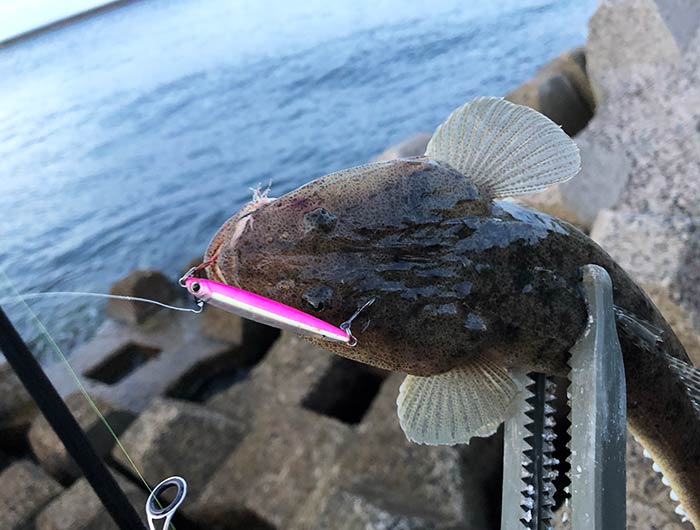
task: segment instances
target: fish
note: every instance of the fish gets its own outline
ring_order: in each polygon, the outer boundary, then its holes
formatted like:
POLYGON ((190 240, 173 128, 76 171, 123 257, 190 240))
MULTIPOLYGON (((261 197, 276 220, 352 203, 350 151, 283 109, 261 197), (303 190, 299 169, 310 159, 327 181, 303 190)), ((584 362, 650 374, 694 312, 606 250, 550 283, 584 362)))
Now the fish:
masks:
POLYGON ((593 263, 606 269, 612 280, 617 326, 625 366, 628 428, 659 465, 693 523, 700 529, 700 373, 693 367, 680 341, 648 296, 600 246, 571 224, 517 203, 511 198, 572 179, 580 170, 580 155, 574 142, 556 124, 534 110, 497 98, 482 96, 459 107, 436 129, 423 156, 357 166, 326 175, 278 198, 257 198, 224 223, 212 239, 204 259, 216 258, 206 272, 213 281, 241 287, 332 322, 340 322, 370 298, 376 302, 358 317, 355 348, 311 338, 315 343, 339 355, 380 368, 406 373, 396 402, 399 422, 409 440, 430 445, 468 443, 473 436, 490 436, 507 417, 518 388, 512 374, 515 369, 567 376, 569 351, 585 329, 589 318, 581 287, 582 266, 593 263))

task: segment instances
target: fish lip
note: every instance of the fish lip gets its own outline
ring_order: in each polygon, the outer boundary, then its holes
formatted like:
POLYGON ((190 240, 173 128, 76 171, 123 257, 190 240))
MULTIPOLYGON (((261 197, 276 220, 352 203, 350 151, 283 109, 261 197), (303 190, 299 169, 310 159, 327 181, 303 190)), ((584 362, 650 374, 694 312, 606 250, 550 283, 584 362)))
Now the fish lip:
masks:
POLYGON ((247 226, 252 222, 254 214, 264 207, 277 200, 263 195, 248 203, 235 215, 227 220, 217 232, 206 250, 204 258, 205 262, 216 258, 207 268, 207 274, 210 279, 225 284, 240 287, 238 280, 238 272, 240 263, 236 246, 247 226), (221 251, 225 244, 235 255, 230 255, 227 250, 228 267, 234 269, 232 278, 228 279, 219 266, 222 257, 221 251))
POLYGON ((203 263, 205 263, 214 259, 214 261, 205 267, 206 276, 211 280, 226 284, 226 280, 218 264, 219 253, 223 245, 223 241, 219 241, 217 245, 210 244, 205 253, 203 263))
MULTIPOLYGON (((216 260, 208 267, 207 274, 209 278, 220 283, 226 284, 227 282, 218 264, 218 255, 216 260)), ((217 256, 218 251, 221 247, 221 244, 219 246, 213 255, 217 256)))
POLYGON ((233 218, 225 224, 209 246, 204 257, 205 262, 213 260, 206 268, 209 279, 224 284, 240 287, 238 280, 238 269, 240 265, 234 247, 234 256, 227 252, 227 264, 228 268, 233 268, 233 277, 229 278, 225 275, 220 265, 222 258, 222 249, 226 246, 235 245, 247 223, 248 217, 244 215, 233 218))

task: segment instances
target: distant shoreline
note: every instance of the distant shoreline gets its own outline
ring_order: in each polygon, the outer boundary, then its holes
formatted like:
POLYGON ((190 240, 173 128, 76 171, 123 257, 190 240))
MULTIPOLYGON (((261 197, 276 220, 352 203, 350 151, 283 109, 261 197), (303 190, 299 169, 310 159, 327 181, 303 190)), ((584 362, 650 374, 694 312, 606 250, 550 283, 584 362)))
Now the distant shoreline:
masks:
POLYGON ((0 49, 7 47, 21 41, 29 39, 39 35, 62 27, 99 13, 117 8, 127 4, 133 3, 139 0, 114 0, 107 3, 58 20, 16 35, 4 40, 0 41, 0 49))

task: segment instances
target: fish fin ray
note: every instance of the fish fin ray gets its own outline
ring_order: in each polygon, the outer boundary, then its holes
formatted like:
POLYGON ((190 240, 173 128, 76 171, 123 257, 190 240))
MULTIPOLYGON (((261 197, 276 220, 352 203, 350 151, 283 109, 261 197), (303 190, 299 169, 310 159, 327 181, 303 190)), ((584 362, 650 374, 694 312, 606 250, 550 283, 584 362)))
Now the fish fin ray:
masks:
POLYGON ((679 377, 684 384, 689 397, 698 412, 700 413, 700 369, 696 368, 681 360, 666 353, 666 357, 670 367, 679 377))
POLYGON ((407 375, 400 388, 397 400, 397 407, 400 425, 409 440, 415 443, 433 445, 452 445, 469 442, 472 437, 485 437, 494 433, 507 416, 508 410, 519 389, 504 367, 480 357, 466 366, 453 369, 445 373, 427 377, 407 375))
POLYGON ((623 330, 636 337, 641 341, 645 341, 649 345, 655 345, 663 342, 663 330, 647 321, 639 318, 632 313, 618 306, 614 306, 614 310, 616 321, 623 330))
POLYGON ((577 174, 580 168, 580 156, 577 146, 559 126, 538 112, 524 106, 514 104, 501 98, 480 96, 455 110, 435 131, 426 149, 426 156, 460 172, 493 198, 501 198, 539 191, 553 184, 569 180, 577 174))

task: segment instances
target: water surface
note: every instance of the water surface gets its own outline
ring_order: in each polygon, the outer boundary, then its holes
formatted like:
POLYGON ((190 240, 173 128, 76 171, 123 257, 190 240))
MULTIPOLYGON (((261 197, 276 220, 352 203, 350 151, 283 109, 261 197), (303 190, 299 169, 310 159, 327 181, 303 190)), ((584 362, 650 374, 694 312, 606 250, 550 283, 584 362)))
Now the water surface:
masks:
MULTIPOLYGON (((107 291, 112 283, 135 268, 158 268, 174 278, 190 259, 202 253, 217 227, 251 197, 250 187, 271 182, 273 197, 326 173, 365 162, 387 146, 419 131, 432 131, 455 107, 478 95, 502 95, 530 76, 548 58, 585 41, 587 20, 595 6, 595 0, 465 2, 461 0, 356 0, 352 2, 300 1, 151 0, 133 3, 0 50, 0 266, 20 291, 59 290, 107 291)), ((31 302, 61 346, 68 351, 90 336, 103 318, 104 303, 93 299, 49 299, 31 302)), ((24 312, 15 306, 8 311, 39 354, 48 351, 24 312)))

